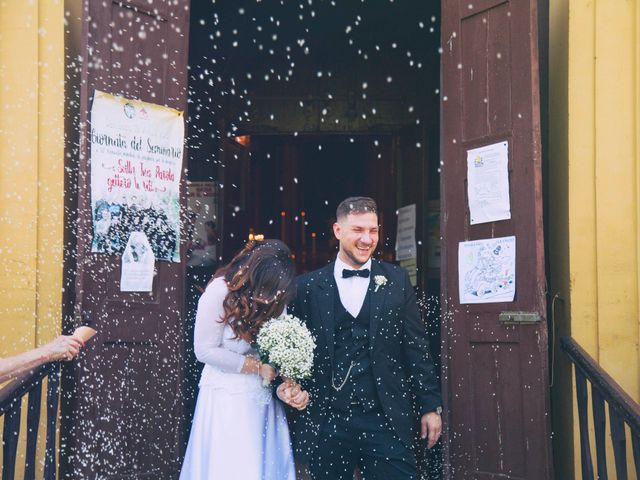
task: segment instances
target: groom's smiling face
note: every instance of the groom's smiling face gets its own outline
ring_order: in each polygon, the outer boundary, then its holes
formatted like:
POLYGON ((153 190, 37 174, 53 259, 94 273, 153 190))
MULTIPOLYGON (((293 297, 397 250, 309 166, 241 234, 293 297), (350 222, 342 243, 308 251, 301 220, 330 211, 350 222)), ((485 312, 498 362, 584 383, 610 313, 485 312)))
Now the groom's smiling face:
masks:
POLYGON ((340 249, 339 255, 342 260, 353 268, 359 268, 367 262, 375 250, 378 242, 379 234, 378 218, 376 213, 355 213, 349 214, 339 219, 333 226, 334 234, 339 241, 340 249))

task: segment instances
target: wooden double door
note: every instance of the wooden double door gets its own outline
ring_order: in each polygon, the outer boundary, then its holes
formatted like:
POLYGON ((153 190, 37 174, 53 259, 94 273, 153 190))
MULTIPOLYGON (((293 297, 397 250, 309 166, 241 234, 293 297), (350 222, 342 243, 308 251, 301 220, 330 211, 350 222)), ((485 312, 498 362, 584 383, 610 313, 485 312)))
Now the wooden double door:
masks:
MULTIPOLYGON (((442 374, 445 402, 444 477, 459 479, 543 479, 552 477, 551 465, 541 170, 540 105, 538 63, 538 0, 442 0, 441 170, 442 298, 442 374), (517 244, 515 302, 499 304, 461 305, 458 293, 458 242, 515 235, 517 244), (466 151, 499 141, 509 141, 510 220, 470 226, 467 204, 466 151), (528 312, 531 324, 504 323, 498 319, 504 310, 528 312)), ((91 253, 90 155, 88 137, 92 96, 96 89, 186 110, 189 0, 150 2, 143 0, 103 1, 83 0, 82 65, 80 84, 81 131, 78 182, 74 324, 91 322, 99 332, 75 366, 65 425, 62 473, 65 478, 177 478, 183 451, 185 426, 183 407, 184 371, 184 246, 180 263, 158 262, 151 294, 119 292, 120 261, 118 256, 91 253)))

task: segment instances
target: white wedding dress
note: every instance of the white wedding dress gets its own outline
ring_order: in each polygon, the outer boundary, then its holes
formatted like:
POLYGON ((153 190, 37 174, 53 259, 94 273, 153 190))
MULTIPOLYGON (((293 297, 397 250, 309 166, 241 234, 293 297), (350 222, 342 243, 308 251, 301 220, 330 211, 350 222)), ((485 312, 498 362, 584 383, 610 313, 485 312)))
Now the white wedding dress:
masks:
POLYGON ((230 326, 218 322, 223 312, 223 301, 228 291, 225 280, 217 277, 207 288, 199 300, 194 333, 194 348, 197 359, 205 364, 199 384, 200 388, 189 440, 179 480, 295 480, 295 470, 289 432, 282 403, 274 395, 271 387, 264 387, 260 376, 239 373, 244 362, 245 355, 257 354, 246 341, 235 338, 230 326))

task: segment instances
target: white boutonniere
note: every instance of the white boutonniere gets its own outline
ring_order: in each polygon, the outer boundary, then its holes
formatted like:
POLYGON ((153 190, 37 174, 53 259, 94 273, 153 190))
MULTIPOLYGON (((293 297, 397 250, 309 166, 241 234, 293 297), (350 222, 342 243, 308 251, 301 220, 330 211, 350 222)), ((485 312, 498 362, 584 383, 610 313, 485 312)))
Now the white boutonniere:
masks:
POLYGON ((380 287, 386 285, 388 280, 387 279, 384 275, 375 275, 374 278, 375 288, 374 292, 377 292, 380 287))

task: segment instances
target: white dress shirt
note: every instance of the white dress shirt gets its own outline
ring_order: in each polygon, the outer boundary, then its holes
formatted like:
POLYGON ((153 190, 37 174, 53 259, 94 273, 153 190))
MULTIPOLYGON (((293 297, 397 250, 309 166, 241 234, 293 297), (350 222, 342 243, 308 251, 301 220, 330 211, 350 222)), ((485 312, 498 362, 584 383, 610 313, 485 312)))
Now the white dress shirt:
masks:
POLYGON ((338 255, 334 267, 334 276, 338 289, 340 299, 342 304, 345 308, 354 318, 358 316, 364 302, 370 281, 370 276, 366 278, 355 276, 348 278, 343 278, 342 273, 343 269, 352 270, 369 269, 371 272, 371 257, 360 269, 355 269, 343 262, 338 255))

